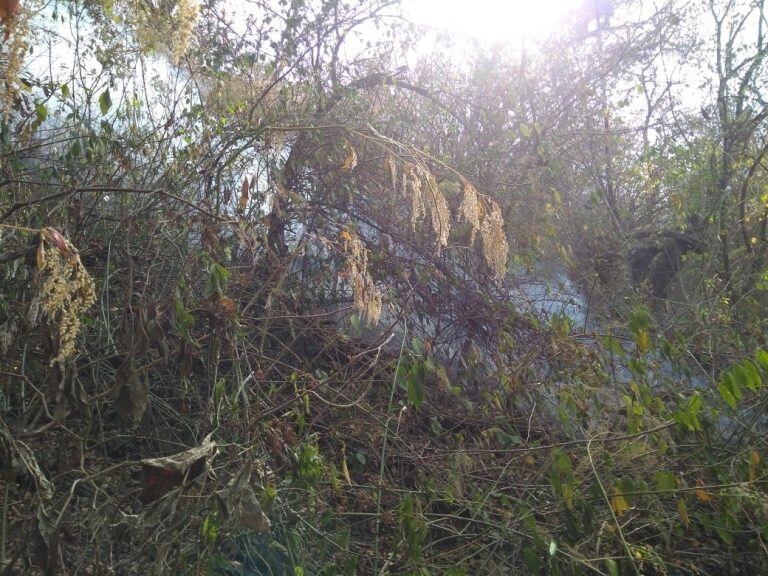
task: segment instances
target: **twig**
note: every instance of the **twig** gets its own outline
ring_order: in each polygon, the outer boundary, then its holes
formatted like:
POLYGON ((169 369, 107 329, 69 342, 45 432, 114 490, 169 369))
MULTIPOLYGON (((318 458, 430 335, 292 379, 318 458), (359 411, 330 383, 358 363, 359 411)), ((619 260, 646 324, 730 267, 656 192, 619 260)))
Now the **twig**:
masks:
POLYGON ((385 430, 380 458, 380 463, 378 489, 376 523, 376 531, 374 548, 376 555, 376 561, 374 573, 378 573, 379 551, 379 540, 381 516, 381 505, 383 486, 383 478, 385 463, 385 457, 388 441, 389 427, 389 423, 392 417, 390 413, 394 399, 398 376, 404 349, 407 336, 407 322, 404 321, 403 335, 397 364, 394 371, 387 410, 387 414, 388 418, 385 425, 385 430))

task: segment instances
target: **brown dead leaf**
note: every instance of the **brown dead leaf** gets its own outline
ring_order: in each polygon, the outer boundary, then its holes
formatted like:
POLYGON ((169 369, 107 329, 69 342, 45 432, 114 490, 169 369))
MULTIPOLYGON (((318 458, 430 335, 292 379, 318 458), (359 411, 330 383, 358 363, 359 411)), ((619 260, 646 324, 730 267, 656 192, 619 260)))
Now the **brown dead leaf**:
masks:
POLYGON ((132 429, 138 426, 142 419, 147 408, 149 399, 149 386, 146 379, 137 368, 133 354, 129 353, 119 366, 116 373, 116 382, 118 389, 115 405, 119 416, 124 425, 132 429))
POLYGON ((203 248, 209 252, 213 252, 219 247, 220 241, 213 227, 211 226, 204 226, 201 241, 203 248))
POLYGON ((156 500, 177 487, 201 477, 208 471, 208 461, 214 457, 216 452, 216 445, 210 433, 199 446, 171 456, 141 460, 144 487, 141 498, 143 502, 148 503, 156 500))
POLYGON ((248 179, 244 177, 241 187, 241 192, 237 207, 239 211, 244 211, 247 206, 250 196, 249 191, 250 187, 248 179))
POLYGON ((218 299, 216 306, 217 315, 223 318, 231 318, 236 314, 237 309, 236 303, 230 298, 226 296, 221 295, 218 299))
POLYGON ((66 254, 68 252, 69 248, 67 241, 63 235, 55 229, 50 227, 45 227, 42 231, 47 241, 56 246, 62 254, 66 254))
POLYGON ((345 157, 341 166, 341 172, 347 173, 353 170, 357 165, 358 160, 357 155, 354 149, 349 142, 345 142, 344 146, 345 152, 345 157))
POLYGON ((702 502, 709 502, 713 500, 713 495, 705 490, 704 487, 705 486, 703 480, 699 479, 697 482, 697 487, 695 491, 696 497, 702 502))
POLYGON ((15 440, 4 426, 0 430, 0 476, 9 481, 14 482, 38 493, 43 500, 50 500, 54 494, 54 486, 47 478, 41 469, 34 453, 25 443, 15 440))
POLYGON ((32 534, 32 541, 36 562, 41 567, 44 574, 58 574, 60 554, 59 535, 59 531, 55 521, 48 516, 42 504, 39 504, 32 534))

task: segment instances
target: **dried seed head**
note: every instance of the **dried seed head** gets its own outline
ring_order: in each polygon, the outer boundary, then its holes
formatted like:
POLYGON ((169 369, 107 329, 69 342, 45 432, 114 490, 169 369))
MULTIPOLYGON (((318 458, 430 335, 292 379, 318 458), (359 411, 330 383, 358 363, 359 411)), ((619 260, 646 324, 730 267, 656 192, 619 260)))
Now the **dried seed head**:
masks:
POLYGON ((346 274, 349 278, 353 289, 354 306, 369 326, 376 325, 380 319, 382 307, 382 299, 381 294, 368 271, 368 252, 363 243, 357 235, 346 230, 342 230, 339 234, 347 261, 347 267, 346 274))
POLYGON ((24 56, 28 47, 27 36, 29 29, 29 14, 26 9, 22 9, 12 17, 5 19, 0 30, 0 38, 4 39, 0 47, 0 113, 6 118, 12 109, 16 95, 19 90, 19 76, 24 56))
POLYGON ((74 352, 75 340, 80 328, 82 315, 95 301, 95 283, 82 264, 76 249, 67 241, 63 251, 58 245, 63 237, 59 234, 57 238, 45 232, 41 232, 37 258, 38 274, 38 292, 33 300, 32 306, 41 310, 57 328, 59 343, 58 354, 51 360, 51 364, 62 363, 74 352))
POLYGON ((174 10, 170 15, 149 3, 138 0, 131 0, 121 6, 125 19, 133 24, 140 51, 145 52, 165 48, 170 51, 171 61, 177 66, 186 53, 194 35, 194 29, 199 16, 200 6, 199 0, 177 0, 172 5, 174 10))
POLYGON ((430 215, 431 219, 432 228, 438 239, 438 249, 447 246, 451 225, 451 217, 450 212, 446 198, 440 190, 438 186, 435 178, 431 173, 427 173, 427 179, 428 189, 431 197, 427 200, 426 205, 430 215))
POLYGON ((486 261, 496 277, 500 278, 504 276, 506 272, 506 266, 508 254, 508 246, 504 232, 503 225, 504 224, 500 206, 495 202, 491 201, 491 206, 490 211, 484 217, 480 229, 483 246, 483 253, 486 261))
POLYGON ((188 49, 194 33, 194 29, 199 15, 200 7, 198 0, 178 0, 176 11, 174 18, 174 32, 172 38, 172 61, 176 66, 186 53, 188 49))
POLYGON ((477 232, 480 228, 480 219, 481 207, 479 203, 478 194, 475 188, 467 181, 463 180, 462 184, 463 192, 463 198, 458 210, 457 220, 466 222, 471 226, 470 239, 470 244, 474 244, 475 237, 477 232))
POLYGON ((417 166, 406 164, 403 174, 403 182, 405 194, 410 203, 411 219, 411 227, 415 230, 418 223, 422 220, 425 215, 425 209, 421 178, 421 169, 417 166))
POLYGON ((394 192, 397 190, 397 168, 395 158, 391 155, 389 155, 386 162, 391 186, 394 192))

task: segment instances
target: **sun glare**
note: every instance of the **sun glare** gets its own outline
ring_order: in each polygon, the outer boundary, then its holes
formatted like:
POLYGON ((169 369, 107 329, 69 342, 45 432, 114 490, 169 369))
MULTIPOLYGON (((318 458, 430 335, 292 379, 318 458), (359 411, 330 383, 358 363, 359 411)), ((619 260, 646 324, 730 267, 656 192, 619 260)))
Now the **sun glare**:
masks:
POLYGON ((561 19, 579 4, 579 0, 405 0, 403 6, 414 22, 456 35, 492 43, 500 42, 516 44, 528 42, 549 34, 554 31, 561 19))

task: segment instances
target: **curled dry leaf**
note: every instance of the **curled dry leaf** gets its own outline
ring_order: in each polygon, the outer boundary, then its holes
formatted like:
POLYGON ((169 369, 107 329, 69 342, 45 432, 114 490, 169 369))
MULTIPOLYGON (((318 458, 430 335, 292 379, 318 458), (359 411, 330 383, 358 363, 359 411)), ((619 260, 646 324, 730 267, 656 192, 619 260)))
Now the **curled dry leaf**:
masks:
POLYGON ((250 481, 251 475, 251 469, 245 469, 234 478, 226 488, 216 493, 219 502, 219 506, 223 517, 232 522, 238 527, 254 531, 258 533, 267 533, 270 528, 270 522, 263 510, 250 481))
POLYGON ((41 270, 45 267, 46 261, 45 245, 43 241, 41 235, 41 240, 38 245, 36 252, 35 258, 35 262, 37 270, 41 270))
POLYGON ((139 426, 148 405, 149 386, 147 380, 143 377, 136 365, 133 354, 129 354, 116 370, 116 381, 118 390, 115 405, 119 416, 124 425, 132 429, 139 426))
POLYGON ((18 328, 16 318, 5 321, 0 327, 0 359, 6 356, 10 350, 13 344, 18 328))
POLYGON ((249 192, 250 188, 249 182, 247 178, 244 178, 241 187, 241 192, 237 207, 239 211, 244 211, 247 206, 250 196, 249 192))
POLYGON ((61 555, 59 539, 59 529, 54 520, 49 516, 41 503, 38 506, 32 534, 32 544, 36 562, 42 569, 42 573, 47 574, 55 574, 59 572, 59 562, 61 555))
POLYGON ((175 488, 203 476, 208 471, 208 461, 214 457, 216 452, 216 445, 209 433, 199 446, 171 456, 142 460, 141 464, 143 472, 143 491, 141 499, 145 503, 155 501, 175 488))
POLYGON ((62 254, 66 254, 69 249, 69 245, 65 237, 59 232, 53 228, 49 227, 45 227, 42 231, 46 240, 57 247, 62 254))
POLYGON ((357 166, 358 160, 356 152, 350 143, 345 141, 344 145, 345 153, 345 157, 341 166, 341 172, 347 173, 353 170, 357 166))
POLYGON ((216 313, 218 317, 225 318, 230 318, 234 317, 237 311, 237 306, 234 300, 224 295, 220 295, 216 303, 216 313))
POLYGON ((15 482, 37 492, 43 500, 50 500, 54 494, 54 486, 47 478, 40 467, 33 451, 24 443, 13 439, 10 434, 4 428, 0 428, 0 475, 8 481, 15 482))

